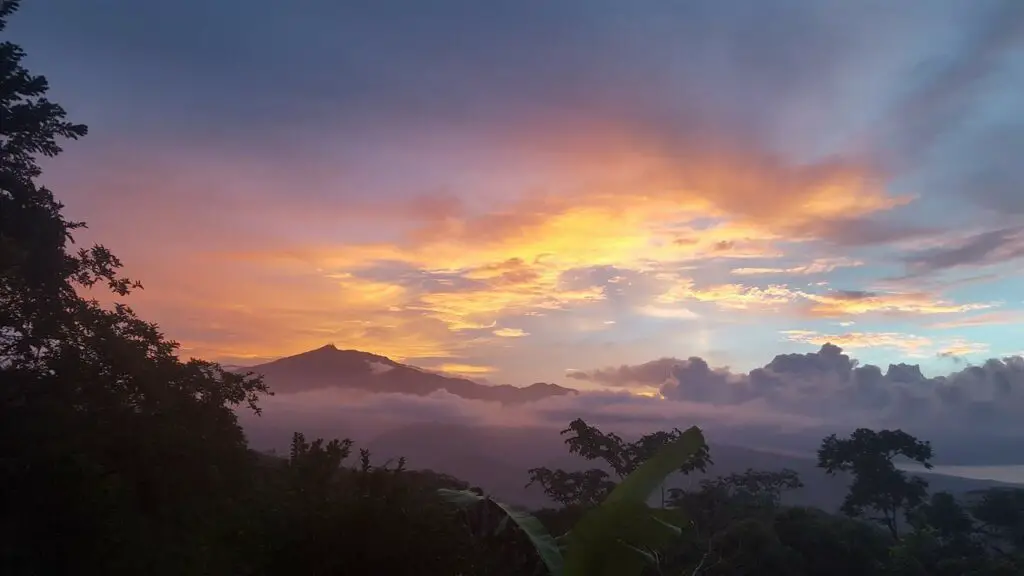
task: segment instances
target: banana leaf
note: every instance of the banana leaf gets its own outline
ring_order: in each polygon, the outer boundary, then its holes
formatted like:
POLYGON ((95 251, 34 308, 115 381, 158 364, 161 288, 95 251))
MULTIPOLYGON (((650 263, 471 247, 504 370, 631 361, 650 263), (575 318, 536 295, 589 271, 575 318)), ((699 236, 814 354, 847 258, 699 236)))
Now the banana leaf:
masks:
POLYGON ((488 499, 499 507, 509 519, 517 525, 527 536, 543 562, 552 576, 563 576, 563 558, 557 542, 537 518, 526 512, 513 507, 477 494, 471 491, 444 489, 439 489, 438 493, 444 500, 461 507, 466 507, 482 503, 488 499))
POLYGON ((600 506, 589 512, 576 524, 568 535, 568 548, 565 558, 565 576, 639 576, 654 557, 641 551, 655 550, 668 544, 681 533, 681 529, 663 519, 663 511, 654 510, 647 506, 646 501, 657 487, 671 474, 676 471, 704 445, 704 439, 700 429, 693 427, 686 431, 680 438, 665 446, 618 485, 600 506))

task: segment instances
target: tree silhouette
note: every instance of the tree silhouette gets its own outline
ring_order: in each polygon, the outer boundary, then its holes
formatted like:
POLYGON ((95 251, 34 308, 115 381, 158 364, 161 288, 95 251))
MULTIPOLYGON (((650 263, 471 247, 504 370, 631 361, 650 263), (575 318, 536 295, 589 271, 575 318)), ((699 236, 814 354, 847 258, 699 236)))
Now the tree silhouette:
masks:
POLYGON ((857 430, 847 439, 839 439, 834 434, 824 439, 818 451, 818 465, 831 475, 841 471, 853 473, 853 481, 842 505, 842 511, 851 516, 864 516, 868 510, 874 510, 878 515, 868 517, 883 524, 894 538, 899 538, 898 513, 903 510, 905 517, 927 497, 927 482, 917 476, 911 477, 896 468, 894 459, 901 456, 931 468, 930 461, 933 455, 931 446, 900 430, 883 430, 879 432, 862 428, 857 430))
POLYGON ((756 505, 774 509, 780 505, 782 493, 804 487, 798 473, 790 469, 784 469, 777 471, 771 471, 748 469, 741 473, 734 473, 708 480, 701 480, 700 485, 702 491, 720 492, 723 496, 737 503, 756 505))
MULTIPOLYGON (((628 475, 665 445, 678 438, 683 432, 677 428, 670 431, 659 431, 646 434, 634 442, 627 442, 615 433, 605 433, 581 419, 574 419, 566 429, 561 431, 562 435, 570 435, 565 441, 571 453, 580 455, 588 460, 603 460, 615 473, 620 479, 628 475)), ((704 471, 711 462, 709 448, 705 445, 684 465, 680 468, 680 472, 687 473, 697 470, 704 471)))
POLYGON ((597 469, 570 472, 558 469, 552 470, 546 467, 531 468, 528 472, 530 479, 527 487, 536 483, 542 487, 546 495, 554 501, 566 507, 573 506, 591 507, 600 503, 611 491, 615 486, 615 482, 611 480, 607 472, 597 469))
MULTIPOLYGON (((178 574, 213 570, 229 561, 230 551, 225 542, 238 497, 247 484, 249 457, 245 439, 232 408, 243 403, 256 410, 256 400, 267 389, 259 378, 226 372, 214 363, 177 358, 177 345, 121 302, 108 307, 81 294, 102 286, 116 297, 124 297, 139 284, 119 274, 120 262, 102 245, 72 251, 72 233, 85 224, 67 220, 52 192, 35 182, 42 172, 37 159, 59 155, 62 140, 84 137, 87 128, 67 121, 64 109, 47 99, 47 79, 23 68, 24 50, 7 41, 0 43, 0 451, 0 510, 0 564, 8 574, 70 573, 88 566, 92 572, 178 574)), ((4 31, 19 2, 0 0, 0 31, 4 31)))
MULTIPOLYGON (((663 446, 678 438, 683 433, 677 428, 669 432, 659 431, 647 434, 633 442, 627 442, 615 433, 606 433, 580 419, 575 419, 560 434, 569 436, 565 441, 571 454, 577 454, 589 460, 602 460, 620 480, 631 473, 652 456, 663 446)), ((616 484, 607 472, 598 468, 582 471, 551 470, 545 466, 528 470, 530 480, 526 486, 540 485, 548 497, 564 506, 592 506, 603 500, 616 484)), ((685 474, 696 470, 705 471, 710 461, 709 448, 705 445, 679 469, 685 474)))
POLYGON ((998 487, 972 494, 968 507, 971 515, 981 523, 981 531, 990 538, 990 545, 1002 551, 1004 547, 1024 551, 1024 488, 998 487))

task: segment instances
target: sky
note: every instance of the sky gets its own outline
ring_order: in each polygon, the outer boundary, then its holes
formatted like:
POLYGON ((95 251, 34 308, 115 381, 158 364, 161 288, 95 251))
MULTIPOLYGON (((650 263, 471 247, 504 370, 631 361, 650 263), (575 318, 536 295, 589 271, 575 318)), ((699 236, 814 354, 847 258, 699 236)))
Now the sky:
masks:
POLYGON ((90 230, 77 240, 106 244, 145 287, 126 301, 182 345, 183 354, 234 364, 253 364, 332 343, 435 369, 511 384, 548 380, 591 389, 632 389, 665 394, 665 371, 645 380, 636 372, 664 358, 680 358, 667 373, 702 368, 759 391, 755 373, 779 354, 842 365, 845 355, 873 365, 916 364, 931 378, 1024 352, 1024 162, 1017 161, 1024 139, 1024 2, 1013 0, 544 1, 240 0, 170 2, 31 0, 10 21, 9 34, 27 50, 30 69, 48 75, 54 98, 91 132, 47 165, 43 181, 90 230))

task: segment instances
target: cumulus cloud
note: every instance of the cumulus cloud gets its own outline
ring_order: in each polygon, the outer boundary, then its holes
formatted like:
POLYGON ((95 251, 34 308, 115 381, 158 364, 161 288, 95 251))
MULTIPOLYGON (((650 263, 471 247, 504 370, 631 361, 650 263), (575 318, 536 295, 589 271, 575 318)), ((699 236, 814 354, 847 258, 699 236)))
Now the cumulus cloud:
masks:
POLYGON ((466 399, 439 390, 427 396, 396 394, 353 393, 346 390, 322 390, 292 394, 281 394, 261 400, 263 415, 257 418, 245 413, 240 414, 244 424, 264 442, 279 443, 294 430, 305 430, 324 435, 334 434, 371 436, 381 431, 410 424, 436 422, 479 426, 563 428, 571 420, 582 417, 591 423, 626 434, 642 434, 658 429, 699 425, 707 429, 763 427, 778 431, 793 431, 822 425, 820 418, 769 410, 757 401, 744 405, 719 405, 678 400, 671 401, 623 392, 588 392, 573 396, 556 397, 533 403, 510 405, 466 399))
POLYGON ((1024 435, 1024 425, 1019 416, 1024 409, 1024 357, 1019 355, 969 364, 962 360, 959 368, 941 376, 927 376, 918 365, 906 362, 881 367, 857 362, 837 346, 826 344, 813 353, 780 354, 764 365, 747 372, 712 366, 699 356, 686 359, 663 358, 640 364, 573 372, 569 378, 607 387, 532 403, 508 405, 460 398, 441 390, 427 396, 384 394, 335 389, 276 395, 262 400, 263 415, 239 414, 255 446, 281 445, 295 429, 322 436, 348 436, 362 442, 383 431, 416 423, 444 423, 477 426, 562 428, 575 417, 623 434, 640 434, 660 429, 701 425, 714 442, 809 451, 824 434, 845 433, 856 427, 900 427, 922 437, 939 441, 941 455, 968 463, 1014 462, 1015 443, 1006 440, 1024 435))
MULTIPOLYGON (((621 388, 658 387, 665 401, 681 401, 720 406, 761 405, 769 412, 819 418, 846 425, 898 425, 928 428, 941 421, 944 427, 976 428, 1005 433, 1024 433, 1018 414, 1024 407, 1024 358, 1013 356, 1001 359, 990 359, 944 376, 926 377, 918 365, 902 363, 890 364, 886 370, 874 365, 858 363, 834 344, 826 343, 815 353, 779 355, 763 366, 747 372, 735 372, 725 367, 712 367, 702 358, 677 359, 665 358, 637 365, 573 372, 569 377, 621 388)), ((955 340, 935 350, 938 355, 957 356, 985 351, 983 346, 955 340)), ((879 335, 896 340, 897 335, 879 335)))

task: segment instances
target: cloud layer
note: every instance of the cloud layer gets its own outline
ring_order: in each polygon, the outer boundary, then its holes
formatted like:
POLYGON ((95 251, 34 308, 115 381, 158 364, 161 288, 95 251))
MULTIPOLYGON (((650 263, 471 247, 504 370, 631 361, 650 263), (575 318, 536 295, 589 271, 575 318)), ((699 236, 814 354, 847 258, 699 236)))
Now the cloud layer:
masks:
POLYGON ((670 401, 683 401, 715 406, 744 406, 756 402, 777 413, 799 415, 841 425, 876 425, 954 429, 977 433, 1022 434, 1024 430, 1018 415, 1024 407, 1024 358, 1018 355, 1000 359, 992 358, 980 364, 968 366, 944 376, 926 377, 918 365, 905 363, 890 364, 886 370, 872 364, 860 364, 836 345, 826 343, 815 353, 779 355, 765 365, 746 372, 735 372, 727 368, 713 368, 702 358, 664 358, 640 364, 567 373, 569 378, 621 389, 656 389, 660 397, 670 401))
POLYGON ((573 396, 560 396, 533 403, 505 405, 494 402, 468 400, 440 391, 428 396, 368 393, 334 389, 279 395, 263 400, 263 417, 242 416, 250 435, 258 446, 279 446, 295 429, 322 436, 353 436, 362 442, 386 431, 416 423, 442 423, 474 426, 561 429, 575 417, 626 435, 638 435, 655 430, 700 425, 714 443, 734 444, 811 454, 823 436, 833 433, 845 434, 858 427, 900 428, 934 442, 942 463, 976 464, 1024 464, 1019 453, 1024 426, 1018 415, 1024 410, 1024 357, 1019 355, 966 366, 942 376, 926 376, 917 364, 895 363, 886 368, 857 362, 835 345, 827 344, 814 353, 780 355, 747 373, 713 366, 699 356, 686 359, 664 358, 639 364, 569 372, 569 382, 599 387, 573 396))

